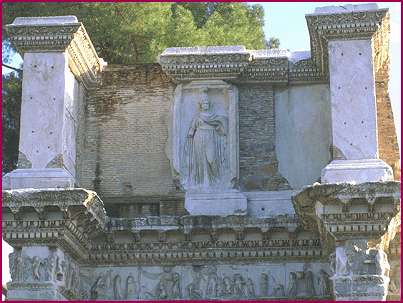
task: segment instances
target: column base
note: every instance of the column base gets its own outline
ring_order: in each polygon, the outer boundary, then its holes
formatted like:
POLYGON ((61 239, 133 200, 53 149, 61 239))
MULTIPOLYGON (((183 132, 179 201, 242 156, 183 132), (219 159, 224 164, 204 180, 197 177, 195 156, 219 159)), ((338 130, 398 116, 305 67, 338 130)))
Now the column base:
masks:
POLYGON ((47 168, 43 169, 17 169, 3 176, 2 183, 3 189, 11 189, 34 188, 38 189, 43 188, 73 188, 75 183, 75 178, 66 170, 62 168, 47 168))
POLYGON ((56 283, 50 282, 9 282, 7 285, 7 300, 54 300, 63 301, 67 300, 59 291, 56 283))
POLYGON ((393 171, 391 167, 383 161, 379 159, 364 159, 360 160, 334 160, 322 170, 321 179, 321 183, 333 184, 336 183, 356 183, 354 184, 369 182, 380 182, 393 180, 393 171))
POLYGON ((185 208, 189 213, 191 215, 226 216, 233 215, 247 215, 247 200, 246 196, 242 193, 234 190, 234 191, 203 193, 187 192, 185 198, 185 208))
POLYGON ((347 276, 340 276, 332 277, 333 282, 334 294, 336 301, 385 301, 387 295, 389 282, 389 278, 385 276, 375 275, 351 275, 347 276))

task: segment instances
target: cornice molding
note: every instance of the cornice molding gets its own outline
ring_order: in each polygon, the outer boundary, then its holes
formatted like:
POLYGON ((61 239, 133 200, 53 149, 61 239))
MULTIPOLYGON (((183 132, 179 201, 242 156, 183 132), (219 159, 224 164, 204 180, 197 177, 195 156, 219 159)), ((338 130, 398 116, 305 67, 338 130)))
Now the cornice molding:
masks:
POLYGON ((321 83, 328 82, 328 48, 327 41, 335 39, 341 40, 352 39, 371 39, 382 30, 382 36, 389 35, 389 14, 387 9, 376 9, 378 10, 336 12, 327 14, 321 13, 305 15, 311 40, 311 55, 307 58, 292 59, 293 54, 286 50, 278 49, 256 50, 248 50, 243 46, 239 46, 168 48, 159 56, 159 62, 166 73, 177 82, 212 79, 229 80, 234 82, 283 84, 292 83, 321 83))
POLYGON ((103 60, 99 58, 91 41, 82 23, 76 21, 76 17, 68 16, 66 17, 53 17, 45 18, 41 17, 33 18, 16 18, 13 23, 6 26, 6 29, 13 45, 22 55, 27 52, 67 52, 69 65, 72 72, 83 84, 87 88, 95 86, 98 82, 98 75, 102 70, 104 64, 103 60))

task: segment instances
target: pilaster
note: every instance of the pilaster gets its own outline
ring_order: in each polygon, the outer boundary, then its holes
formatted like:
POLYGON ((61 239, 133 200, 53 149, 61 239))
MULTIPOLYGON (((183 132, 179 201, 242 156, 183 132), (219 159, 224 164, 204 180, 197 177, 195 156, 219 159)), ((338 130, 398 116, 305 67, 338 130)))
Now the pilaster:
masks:
POLYGON ((374 37, 378 37, 377 32, 388 26, 389 20, 389 14, 387 9, 377 9, 376 5, 361 5, 351 5, 342 9, 338 7, 328 7, 316 9, 315 13, 307 16, 308 27, 310 31, 312 51, 321 55, 316 58, 317 63, 322 64, 324 69, 328 69, 330 84, 332 129, 332 144, 331 149, 333 161, 323 169, 321 179, 323 183, 353 182, 358 183, 393 180, 393 172, 389 165, 378 159, 377 116, 375 86, 375 71, 374 62, 377 51, 374 47, 374 37))
POLYGON ((24 60, 22 87, 22 97, 18 169, 5 176, 3 183, 3 188, 31 188, 74 187, 76 174, 76 141, 80 103, 84 100, 85 90, 97 83, 97 75, 101 70, 104 63, 97 55, 93 46, 82 24, 73 16, 56 17, 17 18, 6 28, 10 35, 11 42, 21 54, 24 60))

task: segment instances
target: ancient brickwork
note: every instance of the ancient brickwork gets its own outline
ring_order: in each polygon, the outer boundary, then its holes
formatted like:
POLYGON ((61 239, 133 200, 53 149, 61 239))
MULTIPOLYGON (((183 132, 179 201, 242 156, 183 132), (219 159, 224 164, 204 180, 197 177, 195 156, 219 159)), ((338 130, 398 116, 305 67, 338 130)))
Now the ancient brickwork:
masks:
POLYGON ((84 154, 80 183, 82 187, 95 189, 107 202, 107 197, 122 197, 121 201, 136 195, 150 195, 167 194, 174 189, 170 169, 170 164, 165 152, 166 141, 168 136, 168 115, 173 92, 173 85, 170 81, 162 72, 159 65, 155 64, 130 66, 111 66, 103 73, 101 86, 89 92, 86 113, 86 128, 84 148, 80 151, 84 154))
POLYGON ((400 161, 399 148, 395 128, 391 103, 388 91, 388 83, 389 79, 388 74, 379 72, 376 76, 376 92, 377 114, 378 145, 379 153, 379 158, 383 160, 392 167, 395 180, 400 180, 400 161))
POLYGON ((373 37, 373 47, 375 51, 374 59, 375 81, 376 102, 377 110, 377 126, 378 146, 379 158, 383 160, 392 167, 395 180, 400 180, 400 154, 397 139, 391 102, 388 89, 390 66, 389 43, 389 36, 390 29, 389 14, 385 14, 384 21, 373 37))
POLYGON ((240 186, 245 190, 276 190, 289 188, 287 181, 278 174, 278 164, 275 152, 275 125, 273 89, 270 85, 255 84, 239 85, 239 117, 240 165, 240 186))

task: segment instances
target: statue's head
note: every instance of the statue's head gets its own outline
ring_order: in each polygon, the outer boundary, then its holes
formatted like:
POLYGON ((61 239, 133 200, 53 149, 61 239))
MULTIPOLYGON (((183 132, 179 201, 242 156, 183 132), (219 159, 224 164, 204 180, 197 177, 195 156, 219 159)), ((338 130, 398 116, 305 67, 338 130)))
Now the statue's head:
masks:
POLYGON ((207 88, 201 90, 201 95, 199 103, 200 109, 202 111, 209 111, 211 105, 208 97, 207 88))

